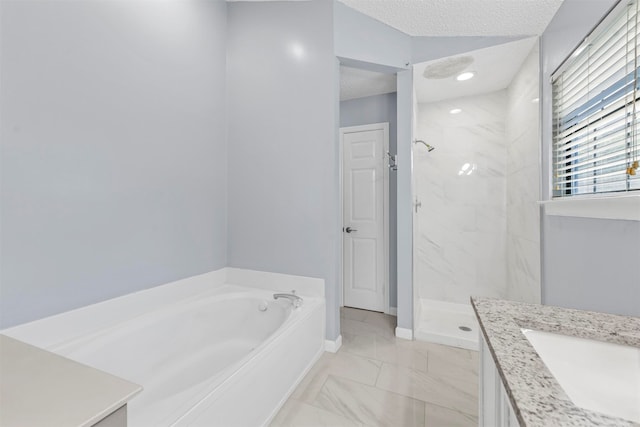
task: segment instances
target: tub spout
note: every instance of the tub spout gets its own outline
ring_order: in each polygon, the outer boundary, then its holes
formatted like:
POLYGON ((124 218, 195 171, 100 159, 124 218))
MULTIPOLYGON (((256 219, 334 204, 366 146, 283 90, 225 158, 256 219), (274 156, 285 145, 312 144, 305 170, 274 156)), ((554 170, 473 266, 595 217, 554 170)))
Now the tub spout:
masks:
POLYGON ((295 294, 295 291, 292 291, 292 293, 277 293, 273 295, 274 299, 276 300, 280 298, 285 298, 289 299, 294 307, 295 308, 297 308, 301 306, 303 302, 303 299, 295 294))

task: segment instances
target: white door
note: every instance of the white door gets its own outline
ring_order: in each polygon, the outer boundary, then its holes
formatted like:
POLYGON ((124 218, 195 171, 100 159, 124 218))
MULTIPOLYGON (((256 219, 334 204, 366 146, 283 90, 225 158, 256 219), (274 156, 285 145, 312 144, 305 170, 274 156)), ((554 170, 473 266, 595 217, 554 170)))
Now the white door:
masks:
POLYGON ((388 187, 387 180, 388 170, 385 157, 388 147, 388 123, 341 128, 343 171, 343 271, 344 306, 387 312, 387 274, 385 225, 385 210, 388 187))

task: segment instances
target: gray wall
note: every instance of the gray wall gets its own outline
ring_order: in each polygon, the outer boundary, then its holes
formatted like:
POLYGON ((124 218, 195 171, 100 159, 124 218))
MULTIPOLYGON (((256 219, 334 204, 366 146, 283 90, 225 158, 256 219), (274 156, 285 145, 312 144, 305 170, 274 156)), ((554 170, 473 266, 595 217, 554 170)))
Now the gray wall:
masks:
MULTIPOLYGON (((547 304, 599 311, 640 316, 640 245, 640 223, 631 221, 549 216, 542 214, 542 302, 547 304)), ((543 176, 542 194, 547 200, 550 196, 549 174, 551 139, 551 90, 549 79, 552 73, 616 2, 615 0, 566 0, 541 38, 542 128, 542 154, 543 176)))
POLYGON ((317 0, 308 2, 237 2, 228 4, 228 115, 229 171, 228 206, 229 224, 228 257, 230 266, 324 278, 326 282, 327 314, 327 337, 334 340, 339 334, 338 287, 341 244, 336 113, 338 106, 338 64, 333 53, 333 2, 317 0), (295 42, 305 53, 298 59, 291 49, 295 42))
MULTIPOLYGON (((340 127, 356 126, 375 123, 389 122, 389 150, 391 154, 397 152, 397 110, 396 93, 388 93, 386 94, 378 95, 344 101, 340 102, 340 127)), ((397 307, 397 226, 396 201, 397 185, 396 172, 390 170, 389 179, 389 298, 391 307, 397 307)))
POLYGON ((411 37, 404 33, 346 6, 342 2, 334 1, 334 10, 335 55, 340 58, 342 63, 348 65, 361 65, 368 64, 371 70, 381 69, 378 67, 386 67, 402 69, 411 65, 411 37))
POLYGON ((226 266, 226 180, 225 107, 226 3, 209 1, 153 2, 1 1, 1 56, 0 105, 1 126, 0 257, 0 329, 163 283, 226 266))
POLYGON ((410 70, 412 54, 412 41, 411 37, 376 20, 353 10, 338 2, 334 2, 334 21, 335 53, 343 64, 370 70, 397 74, 397 139, 398 169, 396 173, 397 185, 397 223, 397 276, 397 325, 401 328, 413 330, 412 240, 411 148, 413 97, 412 72, 410 70))
POLYGON ((412 164, 413 116, 414 109, 413 70, 405 70, 397 73, 397 113, 398 137, 397 150, 398 156, 397 189, 397 265, 398 272, 397 277, 397 326, 404 329, 413 330, 413 201, 412 176, 412 164))
POLYGON ((613 220, 552 216, 545 216, 543 225, 545 241, 543 255, 545 270, 543 294, 545 304, 618 314, 640 316, 640 221, 613 220))
MULTIPOLYGON (((400 70, 411 60, 433 59, 493 44, 498 40, 460 40, 416 40, 335 2, 230 3, 229 74, 225 73, 227 21, 225 2, 202 0, 174 2, 70 2, 2 0, 0 74, 1 157, 0 226, 0 328, 229 265, 321 277, 327 280, 327 336, 334 339, 340 331, 337 308, 341 241, 337 135, 337 55, 344 61, 400 70), (295 60, 288 51, 291 42, 302 44, 307 51, 302 61, 295 60), (227 156, 225 131, 231 148, 227 156), (226 95, 230 112, 227 128, 226 95), (227 228, 227 188, 229 223, 227 228)), ((398 79, 398 326, 412 329, 411 241, 412 202, 410 169, 412 92, 411 71, 400 71, 398 79)), ((542 82, 616 0, 566 0, 542 39, 542 82)), ((548 253, 578 232, 598 238, 596 220, 565 219, 544 223, 543 246, 548 253), (568 220, 580 227, 577 231, 565 224, 568 220)), ((544 301, 553 304, 576 267, 564 267, 555 259, 545 261, 544 301)), ((545 83, 542 107, 544 156, 548 156, 550 120, 549 87, 545 83)), ((636 229, 618 221, 604 221, 623 248, 636 229)), ((628 264, 618 295, 632 294, 635 270, 628 264)), ((616 250, 602 251, 599 268, 610 271, 616 266, 616 250)), ((593 279, 581 285, 601 291, 602 283, 593 279)), ((574 247, 577 260, 586 247, 574 247)))

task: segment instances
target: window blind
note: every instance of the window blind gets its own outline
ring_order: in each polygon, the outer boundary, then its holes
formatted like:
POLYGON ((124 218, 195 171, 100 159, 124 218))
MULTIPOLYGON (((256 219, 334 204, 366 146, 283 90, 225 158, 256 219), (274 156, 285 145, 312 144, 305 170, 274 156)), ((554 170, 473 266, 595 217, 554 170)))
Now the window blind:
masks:
POLYGON ((623 0, 592 32, 552 77, 553 99, 553 148, 554 198, 582 194, 640 190, 640 146, 638 142, 640 107, 640 71, 639 0, 623 0))

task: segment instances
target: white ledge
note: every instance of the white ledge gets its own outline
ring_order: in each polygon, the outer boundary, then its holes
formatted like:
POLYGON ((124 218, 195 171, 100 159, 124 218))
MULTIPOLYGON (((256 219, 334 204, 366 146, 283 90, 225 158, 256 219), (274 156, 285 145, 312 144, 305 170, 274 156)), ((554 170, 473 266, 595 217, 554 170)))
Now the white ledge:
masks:
POLYGON ((600 197, 572 197, 539 202, 544 206, 546 216, 565 216, 606 219, 625 220, 640 221, 640 194, 632 195, 620 195, 600 197))

